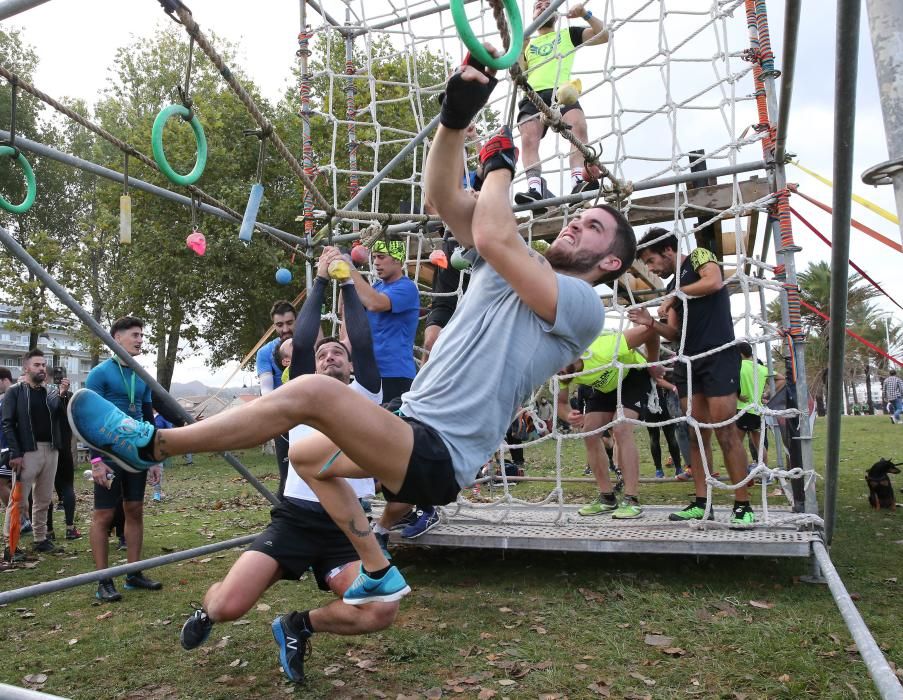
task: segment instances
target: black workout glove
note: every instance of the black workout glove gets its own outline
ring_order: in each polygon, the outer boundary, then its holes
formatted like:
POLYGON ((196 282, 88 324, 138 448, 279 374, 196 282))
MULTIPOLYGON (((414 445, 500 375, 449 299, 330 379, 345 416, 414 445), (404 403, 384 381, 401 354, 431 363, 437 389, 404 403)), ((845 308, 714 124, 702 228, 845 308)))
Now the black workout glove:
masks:
POLYGON ((519 153, 518 149, 514 145, 511 130, 507 127, 502 127, 496 134, 485 143, 479 154, 484 179, 493 170, 503 168, 508 170, 514 176, 519 153))
POLYGON ((467 128, 477 114, 486 104, 498 80, 487 73, 485 66, 468 53, 459 69, 448 80, 445 91, 439 95, 439 99, 441 104, 440 123, 448 128, 461 130, 467 128), (465 65, 474 67, 489 78, 489 82, 485 84, 475 81, 465 81, 461 74, 465 65))

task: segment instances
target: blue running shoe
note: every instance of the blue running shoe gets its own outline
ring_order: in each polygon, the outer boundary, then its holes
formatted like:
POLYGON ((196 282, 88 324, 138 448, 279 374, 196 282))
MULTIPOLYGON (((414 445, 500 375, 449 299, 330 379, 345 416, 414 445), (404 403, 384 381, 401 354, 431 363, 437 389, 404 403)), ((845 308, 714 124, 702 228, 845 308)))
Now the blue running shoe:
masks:
POLYGON ((367 575, 361 565, 359 575, 344 593, 343 600, 346 604, 355 605, 361 605, 374 602, 390 602, 399 600, 411 591, 404 578, 396 566, 392 566, 382 578, 374 579, 367 575))
POLYGON ((159 462, 143 460, 139 455, 139 449, 148 445, 153 437, 155 427, 149 423, 134 420, 111 403, 96 393, 88 389, 80 389, 71 398, 68 405, 68 416, 70 425, 78 437, 92 449, 108 457, 114 462, 128 472, 137 473, 144 472, 159 462))
POLYGON ((271 624, 272 633, 280 651, 279 656, 281 666, 286 676, 293 682, 300 683, 304 681, 304 664, 305 658, 309 657, 312 651, 309 639, 311 635, 306 631, 296 631, 288 622, 288 614, 275 619, 271 624))
POLYGON ((405 539, 413 539, 422 535, 439 524, 440 520, 438 509, 434 508, 426 508, 415 523, 403 529, 400 536, 405 539))

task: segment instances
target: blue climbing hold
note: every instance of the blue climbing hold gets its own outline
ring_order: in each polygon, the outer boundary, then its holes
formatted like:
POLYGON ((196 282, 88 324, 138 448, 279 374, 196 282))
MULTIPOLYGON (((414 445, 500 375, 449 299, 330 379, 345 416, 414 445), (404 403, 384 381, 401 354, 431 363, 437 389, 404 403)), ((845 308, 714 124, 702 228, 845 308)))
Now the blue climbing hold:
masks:
POLYGON ((278 269, 275 276, 276 282, 280 284, 285 285, 289 284, 292 280, 292 274, 290 270, 284 267, 278 269))

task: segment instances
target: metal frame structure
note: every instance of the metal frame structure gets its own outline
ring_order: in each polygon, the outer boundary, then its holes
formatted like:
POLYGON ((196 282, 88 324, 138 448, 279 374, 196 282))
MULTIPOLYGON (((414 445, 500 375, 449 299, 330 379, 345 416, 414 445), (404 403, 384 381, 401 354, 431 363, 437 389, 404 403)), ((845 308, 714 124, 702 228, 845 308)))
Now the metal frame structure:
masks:
MULTIPOLYGON (((860 0, 838 0, 836 62, 833 266, 831 299, 834 319, 830 331, 828 442, 826 456, 825 541, 830 546, 835 525, 840 432, 840 413, 852 180, 852 153, 860 0)), ((827 583, 852 634, 882 698, 903 698, 903 688, 884 658, 846 592, 817 531, 792 530, 793 538, 764 543, 755 536, 724 537, 725 529, 698 529, 704 537, 685 537, 680 545, 668 536, 668 528, 658 521, 656 507, 650 507, 650 522, 633 526, 634 533, 658 531, 638 549, 636 536, 625 546, 617 533, 599 533, 576 540, 593 546, 574 545, 582 551, 631 551, 739 554, 763 554, 771 556, 810 556, 827 583)), ((767 126, 775 130, 774 149, 763 162, 731 168, 734 173, 765 165, 771 172, 772 185, 779 198, 786 187, 784 160, 792 91, 801 0, 786 0, 786 15, 783 80, 778 101, 774 70, 762 76, 769 114, 777 117, 767 126)), ((178 413, 190 422, 191 418, 19 244, 9 232, 0 227, 0 242, 38 276, 59 299, 178 413)), ((4 593, 1 602, 78 585, 139 567, 158 566, 206 552, 240 545, 250 538, 244 537, 127 565, 4 593)), ((902 79, 880 39, 888 23, 894 37, 903 34, 903 14, 897 0, 868 0, 880 82, 889 84, 902 79)), ((803 342, 792 345, 798 372, 797 388, 801 416, 797 446, 791 449, 791 466, 813 466, 809 428, 803 342)), ((353 210, 391 170, 425 140, 439 122, 437 116, 350 200, 345 210, 353 210)), ((18 146, 121 183, 124 175, 19 138, 18 146)), ((903 130, 894 126, 901 113, 898 94, 885 102, 885 116, 892 161, 903 156, 903 130)), ((545 550, 542 540, 497 531, 488 536, 492 547, 511 548, 531 545, 545 550)), ((794 255, 800 248, 785 243, 776 251, 786 274, 785 288, 791 292, 797 286, 794 255)), ((0 20, 41 4, 47 0, 0 0, 0 20)), ((342 27, 315 0, 300 0, 302 18, 307 3, 335 30, 350 36, 362 30, 342 27)), ((189 206, 189 199, 131 178, 134 187, 189 206)), ((275 503, 277 499, 228 453, 224 457, 267 499, 275 503)), ((270 232, 284 240, 312 247, 319 237, 330 234, 328 224, 317 236, 300 238, 274 228, 270 232)), ((441 530, 421 537, 420 543, 467 545, 461 537, 449 532, 443 543, 441 530)), ((903 215, 903 169, 892 172, 899 210, 903 215)), ((524 31, 528 37, 564 0, 554 0, 546 12, 524 31)), ((803 493, 806 513, 818 512, 814 486, 803 493)), ((52 697, 29 690, 10 688, 9 697, 52 697)), ((780 222, 773 216, 765 230, 781 240, 780 222)), ((689 181, 680 176, 646 183, 650 187, 689 181)), ((204 211, 231 220, 235 219, 222 210, 207 206, 204 211)), ((581 197, 561 197, 553 203, 575 202, 581 197)), ((787 293, 784 297, 784 325, 788 328, 787 293)), ((763 4, 758 28, 767 27, 763 4)), ((557 549, 564 547, 559 530, 554 541, 557 549)), ((424 16, 443 10, 438 6, 416 16, 424 16)), ((781 534, 754 528, 751 533, 781 534)), ((406 19, 381 24, 387 28, 406 19)), ((410 229, 410 224, 401 224, 397 230, 410 229)), ((547 206, 551 202, 540 202, 533 206, 547 206)))

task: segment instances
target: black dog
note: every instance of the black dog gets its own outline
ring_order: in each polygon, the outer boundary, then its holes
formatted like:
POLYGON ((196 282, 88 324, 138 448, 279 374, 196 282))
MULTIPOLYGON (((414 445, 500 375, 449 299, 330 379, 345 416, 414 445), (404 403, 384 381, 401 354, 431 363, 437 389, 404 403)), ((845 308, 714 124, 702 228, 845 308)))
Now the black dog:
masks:
POLYGON ((871 506, 875 509, 896 509, 896 502, 893 488, 890 481, 889 474, 899 474, 902 463, 895 464, 881 457, 866 473, 865 478, 869 488, 869 494, 868 499, 871 506))

